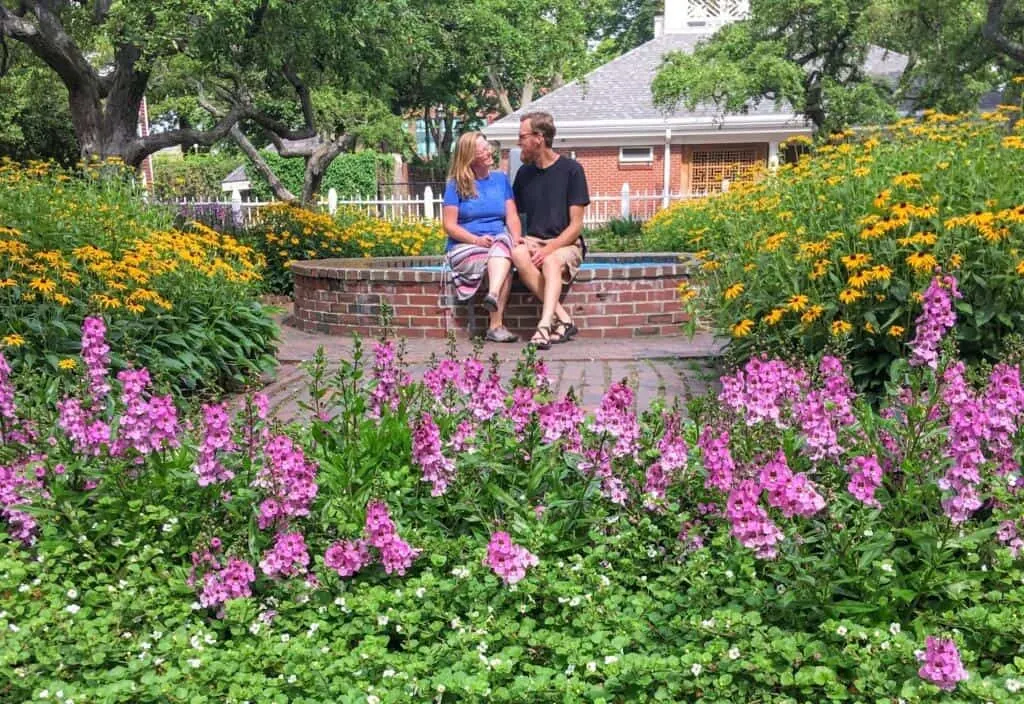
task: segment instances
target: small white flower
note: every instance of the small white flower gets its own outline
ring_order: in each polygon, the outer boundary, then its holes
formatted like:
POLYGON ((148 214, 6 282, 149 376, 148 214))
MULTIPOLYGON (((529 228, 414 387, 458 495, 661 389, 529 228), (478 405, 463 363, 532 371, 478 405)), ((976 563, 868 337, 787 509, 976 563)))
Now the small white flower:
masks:
POLYGON ((618 656, 613 655, 609 655, 604 657, 604 664, 608 665, 616 663, 619 659, 618 656))
POLYGON ((701 624, 702 628, 709 629, 715 627, 715 620, 712 618, 708 619, 702 620, 701 624))
POLYGON ((702 672, 703 669, 701 664, 695 663, 690 667, 692 675, 695 677, 699 676, 702 672))
POLYGON ((290 684, 294 684, 297 680, 297 679, 296 675, 292 674, 287 678, 287 682, 290 684))
POLYGON ((988 570, 988 566, 984 564, 982 564, 980 569, 981 569, 982 572, 987 572, 988 570))
POLYGON ((446 687, 442 684, 438 684, 436 687, 436 691, 440 694, 442 694, 446 691, 446 687))
POLYGON ((570 607, 577 607, 581 602, 581 601, 580 597, 576 596, 575 596, 570 599, 569 604, 570 607))
POLYGON ((19 593, 24 593, 29 591, 30 587, 28 584, 24 584, 19 585, 18 590, 19 593))
POLYGON ((602 586, 606 587, 610 585, 611 581, 606 575, 602 574, 599 578, 602 586))
POLYGON ((848 629, 844 626, 840 626, 836 629, 836 633, 841 636, 846 636, 848 632, 848 629))
POLYGON ((77 599, 78 593, 76 589, 72 588, 66 591, 66 593, 68 598, 72 600, 77 599))
POLYGON ((290 641, 290 635, 287 633, 285 633, 281 635, 281 642, 286 643, 290 641))
POLYGON ((734 578, 734 574, 732 570, 731 569, 727 570, 726 570, 724 574, 725 574, 726 578, 731 580, 734 578))
POLYGON ((165 659, 161 657, 158 657, 154 659, 153 664, 154 666, 158 666, 162 665, 165 661, 165 659))
POLYGON ((499 658, 495 657, 487 661, 488 667, 492 669, 500 666, 502 662, 499 658))
POLYGON ((881 650, 889 650, 891 646, 890 642, 888 641, 883 641, 880 645, 881 650))
POLYGON ((131 632, 126 631, 122 633, 120 637, 123 639, 131 639, 133 636, 131 632))
POLYGON ((889 632, 893 635, 898 635, 901 631, 901 625, 897 622, 892 622, 889 627, 889 632))
POLYGON ((197 601, 196 602, 192 602, 190 606, 191 610, 196 611, 198 611, 202 609, 202 605, 197 601))
POLYGON ((64 608, 68 613, 75 614, 80 610, 80 606, 76 604, 70 604, 64 608))
POLYGON ((737 660, 741 654, 739 648, 734 646, 735 647, 730 648, 728 652, 728 657, 732 660, 737 660))
POLYGON ((455 577, 459 579, 463 579, 469 576, 470 572, 468 568, 464 567, 457 567, 452 569, 451 574, 455 577))
POLYGON ((1024 683, 1018 680, 1014 679, 1007 679, 1005 683, 1006 690, 1014 694, 1024 688, 1024 683))
POLYGON ((20 631, 20 628, 16 625, 12 623, 8 626, 10 631, 16 633, 20 631))
POLYGON ((870 529, 865 529, 863 533, 864 537, 872 537, 874 532, 870 529))
POLYGON ((202 662, 199 658, 187 659, 187 664, 193 668, 198 668, 201 666, 202 662))
POLYGON ((388 616, 384 615, 377 615, 377 622, 379 626, 385 626, 388 624, 389 620, 388 616))
POLYGON ((895 571, 893 566, 891 562, 885 560, 880 567, 882 571, 888 573, 892 573, 895 571))
POLYGON ((64 698, 64 695, 63 690, 57 690, 55 693, 55 698, 59 700, 64 698))
POLYGON ((142 650, 146 651, 150 650, 152 646, 150 642, 146 641, 142 641, 139 645, 142 650))
POLYGON ((261 628, 261 624, 258 622, 252 622, 249 627, 249 632, 254 635, 258 634, 261 628))
POLYGON ((199 651, 203 650, 202 642, 198 634, 190 636, 190 644, 193 649, 199 651))
POLYGON ((321 648, 321 652, 324 653, 328 653, 329 651, 329 647, 327 646, 322 646, 321 648))
POLYGON ((776 586, 776 590, 778 594, 784 594, 786 590, 786 586, 783 584, 777 584, 776 586))
POLYGON ((396 673, 394 669, 388 668, 382 672, 382 677, 386 678, 390 678, 395 676, 396 673))
POLYGON ((151 635, 151 636, 154 640, 158 640, 162 638, 163 632, 161 631, 153 631, 151 635))
POLYGON ((596 672, 597 667, 597 663, 593 661, 589 661, 586 665, 586 669, 590 672, 596 672))
POLYGON ((39 695, 38 695, 40 699, 46 699, 50 696, 48 690, 45 689, 40 691, 39 695))
POLYGON ((216 643, 216 637, 212 634, 209 633, 204 636, 204 642, 209 645, 216 643))
POLYGON ((478 652, 483 653, 487 652, 488 648, 488 646, 486 642, 480 642, 477 647, 478 652))
POLYGON ((367 704, 380 704, 380 699, 375 695, 368 695, 366 700, 367 704))
POLYGON ((415 590, 415 596, 418 598, 422 598, 424 597, 426 593, 426 589, 424 587, 420 587, 415 590))
POLYGON ((565 670, 565 674, 567 677, 572 675, 575 671, 575 665, 573 664, 569 664, 565 670))
POLYGON ((346 600, 342 597, 338 596, 334 601, 334 605, 339 606, 345 606, 346 604, 346 600))

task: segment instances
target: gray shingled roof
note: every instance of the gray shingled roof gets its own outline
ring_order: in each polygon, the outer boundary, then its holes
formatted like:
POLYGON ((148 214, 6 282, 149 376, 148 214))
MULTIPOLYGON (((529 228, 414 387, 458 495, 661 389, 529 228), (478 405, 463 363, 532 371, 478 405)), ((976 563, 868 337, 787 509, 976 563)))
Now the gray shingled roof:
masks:
POLYGON ((245 165, 241 165, 230 172, 222 181, 222 183, 244 182, 249 180, 249 179, 246 173, 245 165))
MULTIPOLYGON (((713 105, 700 105, 692 112, 681 107, 667 114, 653 104, 650 85, 666 54, 675 51, 692 51, 696 44, 709 35, 691 34, 667 34, 650 41, 592 71, 579 81, 574 81, 532 102, 527 110, 541 110, 552 114, 556 121, 575 120, 601 121, 606 120, 660 119, 668 116, 714 116, 720 114, 720 109, 713 105)), ((898 79, 906 64, 908 57, 873 46, 865 63, 865 68, 869 74, 889 81, 898 79)), ((751 115, 791 112, 790 106, 778 106, 772 100, 764 100, 749 109, 751 115)), ((491 126, 518 125, 520 110, 495 122, 491 126)))

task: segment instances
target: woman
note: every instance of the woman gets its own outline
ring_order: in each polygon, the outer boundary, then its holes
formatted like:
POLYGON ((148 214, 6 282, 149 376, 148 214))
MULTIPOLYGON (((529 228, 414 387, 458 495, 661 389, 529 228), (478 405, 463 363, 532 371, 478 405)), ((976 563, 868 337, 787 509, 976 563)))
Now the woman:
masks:
POLYGON ((506 175, 499 171, 492 172, 493 155, 491 146, 480 132, 468 132, 459 138, 452 161, 443 202, 443 225, 448 237, 446 256, 452 272, 457 297, 461 301, 470 299, 477 293, 485 277, 488 291, 482 302, 489 314, 489 324, 485 340, 497 342, 515 342, 519 338, 504 326, 503 313, 511 286, 511 251, 513 246, 522 242, 521 227, 511 187, 506 175))

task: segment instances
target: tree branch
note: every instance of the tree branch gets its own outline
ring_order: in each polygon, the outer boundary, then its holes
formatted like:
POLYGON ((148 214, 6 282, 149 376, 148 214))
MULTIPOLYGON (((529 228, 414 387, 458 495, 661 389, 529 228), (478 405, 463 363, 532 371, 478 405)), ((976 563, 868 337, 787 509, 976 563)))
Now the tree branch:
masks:
POLYGON ((239 146, 249 159, 258 172, 266 179, 276 197, 283 201, 292 202, 296 201, 296 196, 289 191, 269 166, 249 140, 245 136, 236 123, 229 131, 232 138, 239 146))
POLYGON ((498 99, 500 108, 505 115, 509 115, 513 113, 514 109, 511 104, 508 97, 508 93, 493 66, 487 65, 487 72, 488 79, 498 99))
POLYGON ((58 18, 43 2, 24 0, 21 5, 35 16, 37 22, 33 22, 25 16, 13 13, 0 5, 0 32, 24 44, 39 58, 58 74, 64 84, 70 89, 90 84, 103 98, 106 94, 106 86, 96 70, 87 60, 73 39, 69 36, 58 18))
POLYGON ((209 146, 228 135, 231 130, 239 120, 249 116, 252 109, 246 105, 235 104, 227 114, 222 117, 214 127, 208 130, 199 130, 191 128, 186 128, 153 134, 143 138, 136 139, 134 143, 131 156, 126 155, 125 161, 129 163, 135 163, 135 159, 131 157, 137 156, 139 162, 148 155, 165 148, 180 145, 186 148, 193 145, 209 146))
POLYGON ((1019 62, 1024 64, 1024 43, 1013 40, 1003 32, 1001 27, 1002 19, 1006 4, 1006 0, 988 0, 988 10, 985 23, 982 27, 982 35, 991 42, 1001 51, 1019 62))
POLYGON ((285 77, 294 88, 299 98, 304 118, 305 126, 305 130, 309 132, 308 136, 315 134, 315 121, 309 89, 305 84, 298 76, 291 65, 285 62, 282 68, 282 72, 285 77))

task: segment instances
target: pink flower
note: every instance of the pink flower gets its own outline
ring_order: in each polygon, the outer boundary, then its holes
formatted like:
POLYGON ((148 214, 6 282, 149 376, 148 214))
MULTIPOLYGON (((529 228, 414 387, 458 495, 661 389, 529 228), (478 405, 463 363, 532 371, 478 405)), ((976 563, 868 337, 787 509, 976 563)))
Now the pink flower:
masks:
POLYGON ((310 560, 304 538, 301 533, 296 532, 292 533, 278 533, 275 537, 275 545, 264 554, 264 558, 259 563, 262 571, 271 578, 290 577, 298 576, 305 573, 310 560))
POLYGON ((350 541, 340 541, 333 544, 327 549, 324 558, 324 562, 327 567, 334 570, 342 577, 348 577, 352 576, 371 563, 372 559, 369 551, 369 544, 365 539, 350 541))
POLYGON ((492 534, 483 563, 488 566, 508 585, 516 584, 524 578, 528 568, 539 564, 538 558, 524 548, 513 543, 508 533, 501 531, 492 534))
POLYGON ((387 574, 397 573, 402 576, 421 553, 421 550, 413 548, 406 542, 399 537, 395 525, 390 517, 387 505, 382 502, 376 501, 368 505, 365 525, 370 544, 379 551, 382 563, 387 574))
POLYGON ((938 365, 938 352, 943 336, 956 324, 956 315, 952 300, 962 298, 957 285, 957 280, 951 276, 938 276, 933 279, 923 295, 923 311, 915 322, 916 326, 915 338, 910 344, 912 355, 909 363, 914 366, 927 366, 934 370, 938 365))
POLYGON ((919 670, 919 676, 946 691, 953 691, 959 682, 969 679, 969 674, 963 666, 956 646, 953 640, 928 636, 926 640, 926 650, 921 659, 923 663, 919 670))
POLYGON ((440 496, 446 493, 448 486, 455 477, 455 466, 453 461, 443 456, 441 451, 442 447, 439 428, 429 413, 424 413, 420 420, 415 427, 412 434, 412 461, 421 468, 423 481, 432 483, 432 496, 440 496))

